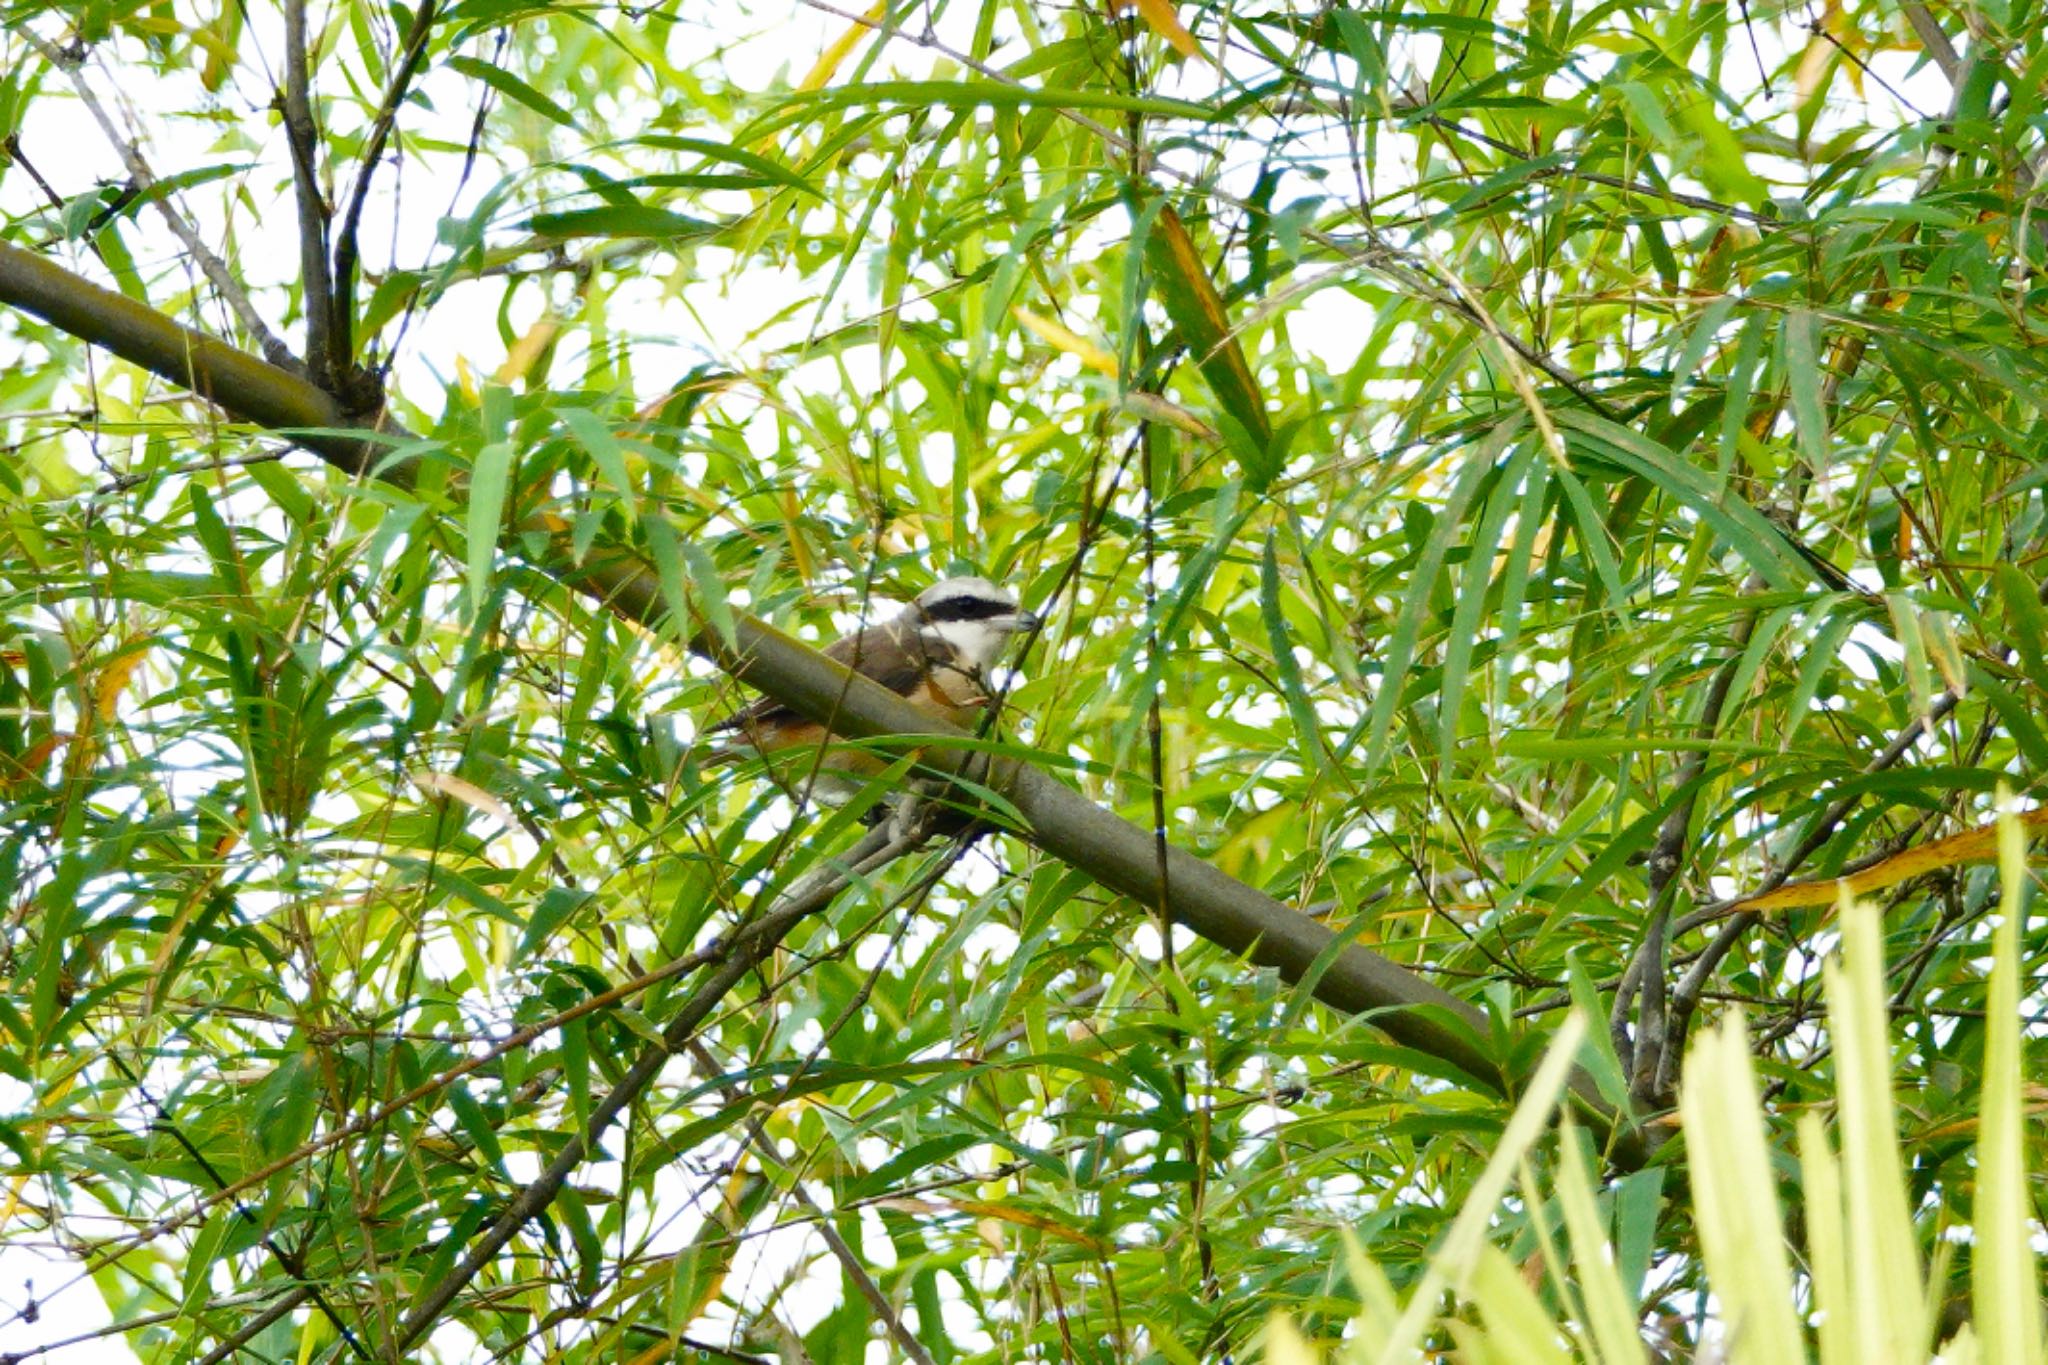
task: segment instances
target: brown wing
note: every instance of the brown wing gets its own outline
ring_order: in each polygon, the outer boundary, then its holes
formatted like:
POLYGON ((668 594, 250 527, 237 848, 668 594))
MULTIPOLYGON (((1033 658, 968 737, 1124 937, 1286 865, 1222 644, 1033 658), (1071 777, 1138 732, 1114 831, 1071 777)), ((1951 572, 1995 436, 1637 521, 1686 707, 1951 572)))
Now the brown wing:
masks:
MULTIPOLYGON (((878 623, 828 644, 821 652, 901 695, 910 694, 929 667, 922 658, 917 633, 897 620, 878 623)), ((746 731, 801 721, 797 713, 772 698, 760 697, 732 715, 709 726, 708 734, 733 729, 746 731)))

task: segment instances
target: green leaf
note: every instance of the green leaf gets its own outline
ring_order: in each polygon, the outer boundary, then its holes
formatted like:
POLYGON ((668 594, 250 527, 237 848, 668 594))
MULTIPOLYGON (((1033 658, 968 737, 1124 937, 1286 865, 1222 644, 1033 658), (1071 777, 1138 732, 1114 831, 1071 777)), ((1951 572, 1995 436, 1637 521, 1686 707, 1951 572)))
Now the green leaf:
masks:
POLYGON ((495 1129, 465 1080, 457 1079, 444 1094, 461 1130, 501 1177, 509 1180, 510 1176, 505 1166, 505 1154, 495 1129))
POLYGON ((582 447, 590 454, 600 473, 611 486, 629 526, 638 520, 638 495, 629 474, 622 445, 606 423, 588 408, 564 406, 556 409, 556 414, 582 447))
POLYGON ((817 199, 823 199, 823 193, 809 181, 780 162, 747 148, 696 137, 660 134, 650 134, 622 141, 618 146, 642 146, 695 153, 712 160, 738 165, 768 181, 817 199))
POLYGON ((1798 443, 1807 466, 1816 478, 1825 478, 1830 468, 1830 433, 1821 388, 1824 375, 1819 354, 1819 319, 1807 310, 1794 310, 1786 314, 1783 324, 1785 352, 1784 361, 1798 443))
POLYGON ((1294 655, 1294 643, 1281 606, 1281 581, 1274 535, 1269 533, 1266 539, 1262 559, 1261 596, 1261 615, 1265 625, 1278 679, 1296 730, 1295 748, 1309 768, 1320 771, 1326 766, 1320 722, 1302 680, 1299 664, 1294 655))
POLYGON ((578 127, 575 117, 564 107, 501 67, 472 57, 457 55, 443 59, 448 67, 470 78, 481 81, 508 98, 559 125, 573 129, 578 127))
POLYGON ((663 517, 648 517, 641 522, 650 557, 653 561, 666 608, 664 623, 680 639, 687 639, 696 632, 692 609, 699 605, 692 600, 681 543, 672 525, 663 517))
POLYGON ((1633 430, 1581 410, 1561 408, 1552 414, 1558 425, 1579 434, 1576 444, 1641 476, 1670 497, 1692 510, 1773 587, 1786 590, 1815 580, 1825 583, 1813 566, 1791 546, 1773 524, 1716 482, 1668 449, 1633 430))
POLYGON ((1521 429, 1520 419, 1510 419, 1495 429, 1478 447, 1467 454, 1410 576, 1408 589, 1384 654, 1382 672, 1368 719, 1366 769, 1379 770, 1385 759, 1384 745, 1407 683, 1407 675, 1418 636, 1447 553, 1462 529, 1464 514, 1482 481, 1491 472, 1495 457, 1521 429))
POLYGON ((1517 490, 1533 474, 1536 448, 1525 443, 1509 457, 1472 537, 1460 576, 1459 593, 1446 643, 1440 696, 1437 747, 1440 757, 1447 759, 1457 745, 1472 654, 1479 640, 1484 604, 1493 579, 1492 568, 1508 515, 1518 507, 1517 490))
POLYGON ((594 898, 590 893, 572 887, 554 886, 548 888, 538 899, 525 925, 515 956, 520 960, 526 960, 542 945, 548 942, 558 928, 579 910, 593 902, 594 898))
POLYGON ((515 456, 511 442, 501 440, 488 443, 479 450, 472 472, 465 518, 468 614, 472 619, 481 614, 489 600, 492 573, 505 513, 515 456))
POLYGON ((887 80, 840 86, 788 96, 783 104, 807 111, 897 103, 914 107, 956 109, 1046 107, 1064 110, 1098 110, 1209 122, 1222 116, 1216 106, 1172 99, 1126 95, 1120 92, 1066 87, 1038 87, 985 80, 967 79, 952 81, 887 80))
POLYGON ((738 643, 735 618, 727 596, 724 582, 709 552, 694 540, 681 542, 681 553, 689 575, 693 601, 728 648, 737 649, 738 643))
POLYGON ((568 239, 579 238, 676 238, 707 236, 722 230, 722 224, 660 208, 641 204, 620 204, 565 211, 533 214, 526 222, 525 228, 539 236, 568 239))

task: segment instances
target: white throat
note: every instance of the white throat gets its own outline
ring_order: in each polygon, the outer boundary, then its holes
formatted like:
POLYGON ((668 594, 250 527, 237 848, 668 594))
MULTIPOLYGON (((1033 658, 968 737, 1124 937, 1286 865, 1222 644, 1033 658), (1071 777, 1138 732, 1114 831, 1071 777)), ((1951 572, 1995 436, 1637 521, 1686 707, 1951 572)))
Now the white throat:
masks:
POLYGON ((984 674, 992 669, 1004 650, 1010 631, 987 621, 926 622, 921 633, 932 641, 942 641, 954 651, 961 667, 967 671, 984 674))

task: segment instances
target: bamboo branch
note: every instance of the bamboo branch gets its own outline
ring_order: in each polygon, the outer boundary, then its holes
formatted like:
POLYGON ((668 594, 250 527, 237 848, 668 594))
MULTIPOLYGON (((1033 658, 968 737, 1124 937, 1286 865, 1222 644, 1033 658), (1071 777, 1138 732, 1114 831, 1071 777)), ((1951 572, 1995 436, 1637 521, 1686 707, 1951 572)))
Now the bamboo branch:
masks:
POLYGON ((290 152, 299 221, 301 280, 306 326, 306 366, 314 383, 328 392, 336 391, 338 370, 348 359, 331 351, 333 300, 327 247, 331 213, 318 185, 318 130, 311 107, 305 28, 305 0, 284 0, 286 51, 282 103, 287 146, 290 152))
POLYGON ((333 398, 297 374, 268 363, 203 332, 182 325, 157 310, 102 287, 19 247, 0 241, 0 299, 40 318, 68 333, 106 349, 223 407, 232 417, 287 434, 299 444, 352 475, 378 478, 410 489, 415 471, 410 460, 378 459, 392 445, 411 436, 393 427, 385 437, 347 418, 333 398))

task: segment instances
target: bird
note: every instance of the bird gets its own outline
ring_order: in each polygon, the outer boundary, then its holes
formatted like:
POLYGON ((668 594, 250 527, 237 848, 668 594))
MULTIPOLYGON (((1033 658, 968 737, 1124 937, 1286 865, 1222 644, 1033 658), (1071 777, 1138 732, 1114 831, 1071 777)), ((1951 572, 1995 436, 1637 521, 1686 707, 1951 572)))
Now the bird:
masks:
MULTIPOLYGON (((828 657, 881 684, 931 716, 963 728, 972 726, 989 701, 987 676, 1015 635, 1037 628, 1041 618, 1020 607, 1013 593, 981 576, 953 576, 931 585, 901 613, 833 641, 822 650, 828 657)), ((830 738, 824 726, 765 696, 707 728, 708 735, 737 731, 741 743, 712 751, 702 761, 706 766, 739 760, 751 753, 767 755, 820 746, 830 738)), ((861 790, 861 778, 872 777, 888 766, 884 755, 838 749, 820 768, 814 790, 827 803, 842 804, 861 790)))

